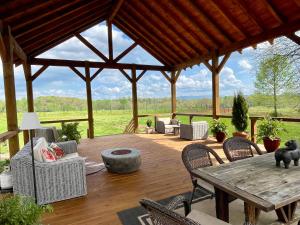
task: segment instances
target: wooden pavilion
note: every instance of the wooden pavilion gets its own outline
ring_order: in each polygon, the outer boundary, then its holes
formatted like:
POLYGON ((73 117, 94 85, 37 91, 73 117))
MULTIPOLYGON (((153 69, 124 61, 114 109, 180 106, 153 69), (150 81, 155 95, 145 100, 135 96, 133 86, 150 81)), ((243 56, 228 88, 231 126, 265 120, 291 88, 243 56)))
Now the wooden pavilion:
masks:
POLYGON ((182 69, 202 63, 212 72, 213 110, 213 116, 218 117, 220 113, 219 92, 219 73, 233 51, 240 51, 251 46, 255 48, 258 43, 266 41, 272 43, 274 38, 285 36, 300 45, 300 37, 294 34, 300 29, 300 0, 202 0, 192 1, 180 0, 176 1, 166 0, 141 1, 137 0, 93 0, 89 1, 79 0, 56 0, 46 1, 24 0, 12 0, 10 1, 1 1, 0 14, 0 50, 3 66, 7 122, 8 132, 1 134, 0 140, 9 139, 10 156, 14 155, 19 148, 17 113, 14 74, 14 65, 23 65, 26 81, 28 108, 29 113, 34 111, 32 83, 48 66, 59 66, 68 67, 86 83, 89 131, 89 137, 94 138, 91 82, 103 69, 108 68, 118 69, 132 83, 133 124, 136 131, 138 125, 137 83, 147 70, 161 71, 171 85, 171 91, 172 113, 176 113, 176 82, 182 69), (36 58, 42 53, 65 41, 74 36, 100 57, 98 62, 84 61, 36 58), (109 53, 107 57, 79 33, 103 21, 107 21, 109 53), (118 61, 131 51, 138 44, 161 62, 162 66, 120 63, 118 61), (132 39, 134 43, 118 56, 113 56, 112 25, 117 27, 132 39), (40 65, 41 67, 35 74, 31 72, 31 65, 40 65), (85 74, 79 73, 78 67, 85 68, 85 74), (98 68, 94 75, 90 73, 90 68, 98 68), (131 70, 131 75, 124 71, 131 70))

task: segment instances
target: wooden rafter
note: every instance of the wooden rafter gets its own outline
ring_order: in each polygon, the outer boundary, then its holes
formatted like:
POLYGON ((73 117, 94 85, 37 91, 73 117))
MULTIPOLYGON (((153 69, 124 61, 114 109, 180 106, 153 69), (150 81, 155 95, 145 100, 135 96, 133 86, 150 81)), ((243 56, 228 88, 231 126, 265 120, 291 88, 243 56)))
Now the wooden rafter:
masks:
POLYGON ((272 1, 266 0, 261 1, 264 3, 267 8, 274 18, 276 18, 277 21, 282 24, 286 22, 287 22, 285 17, 283 16, 281 12, 277 10, 276 6, 274 5, 272 1))
POLYGON ((131 45, 125 50, 121 53, 112 61, 117 62, 120 60, 125 56, 133 49, 138 45, 135 41, 132 45, 131 45))
POLYGON ((128 81, 132 83, 132 78, 128 75, 124 69, 119 69, 122 74, 126 77, 128 81))
POLYGON ((147 72, 147 70, 143 70, 139 75, 136 80, 137 81, 142 78, 145 73, 147 72))
POLYGON ((171 79, 165 71, 160 71, 165 78, 171 83, 171 79))
POLYGON ((43 65, 39 70, 32 75, 31 80, 33 81, 43 73, 48 67, 48 65, 43 65))
POLYGON ((300 45, 300 37, 295 34, 292 34, 285 36, 297 44, 300 45))
POLYGON ((108 61, 108 58, 95 47, 87 40, 81 35, 79 34, 74 35, 85 45, 98 56, 106 62, 108 61))
POLYGON ((86 81, 86 77, 78 70, 73 66, 69 66, 70 69, 78 76, 83 80, 86 81))
POLYGON ((102 72, 103 68, 99 68, 91 77, 91 81, 94 79, 102 72))
MULTIPOLYGON (((97 68, 118 69, 131 69, 135 67, 136 67, 137 70, 147 70, 160 71, 162 70, 167 71, 171 71, 172 69, 171 67, 165 66, 154 65, 134 64, 123 63, 105 62, 94 62, 92 61, 88 63, 91 68, 97 68)), ((31 59, 30 60, 30 64, 33 65, 37 65, 58 66, 62 66, 71 67, 69 66, 76 67, 84 67, 84 62, 86 61, 75 60, 71 60, 53 59, 37 58, 33 58, 31 59)))
POLYGON ((115 2, 113 6, 112 7, 111 13, 110 14, 108 20, 109 23, 113 23, 112 22, 117 13, 120 9, 124 1, 125 0, 115 0, 115 2))

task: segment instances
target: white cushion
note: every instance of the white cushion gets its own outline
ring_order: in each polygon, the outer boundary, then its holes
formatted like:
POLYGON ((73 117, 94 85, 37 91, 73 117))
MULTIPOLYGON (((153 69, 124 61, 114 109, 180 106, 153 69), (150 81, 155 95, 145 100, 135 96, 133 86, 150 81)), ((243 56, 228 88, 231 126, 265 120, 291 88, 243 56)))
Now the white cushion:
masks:
POLYGON ((197 122, 192 122, 192 124, 207 124, 207 122, 205 121, 195 121, 197 122))
POLYGON ((194 210, 193 210, 188 214, 187 218, 191 219, 192 220, 201 224, 202 225, 228 225, 230 224, 223 221, 209 215, 200 211, 194 210))
POLYGON ((61 159, 58 160, 65 160, 75 158, 80 157, 78 153, 76 152, 74 153, 72 153, 64 155, 61 159))
POLYGON ((36 144, 33 149, 34 154, 34 158, 35 160, 40 162, 44 162, 43 157, 42 150, 43 148, 47 148, 48 144, 44 137, 42 137, 37 140, 36 144))
POLYGON ((158 121, 161 121, 165 123, 163 124, 170 124, 170 118, 158 118, 158 121))

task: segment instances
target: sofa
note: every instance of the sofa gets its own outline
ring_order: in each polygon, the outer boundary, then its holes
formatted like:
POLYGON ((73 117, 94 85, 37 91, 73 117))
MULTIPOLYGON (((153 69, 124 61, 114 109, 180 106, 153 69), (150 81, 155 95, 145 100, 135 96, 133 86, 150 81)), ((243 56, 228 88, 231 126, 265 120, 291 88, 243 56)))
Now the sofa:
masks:
POLYGON ((164 134, 169 133, 173 133, 174 131, 174 126, 178 126, 179 125, 179 121, 175 119, 165 118, 157 118, 155 127, 157 132, 160 133, 164 134))
MULTIPOLYGON (((66 156, 54 162, 40 162, 35 159, 35 166, 37 190, 37 200, 38 204, 45 204, 77 197, 87 195, 85 162, 84 158, 76 155, 77 149, 77 143, 74 141, 66 141, 68 142, 55 143, 61 148, 62 148, 66 156)), ((32 169, 31 146, 29 141, 11 160, 11 166, 13 178, 13 190, 15 194, 34 197, 33 173, 32 169)), ((36 143, 38 139, 34 138, 34 146, 36 143)))
POLYGON ((205 121, 200 121, 198 122, 193 122, 190 124, 181 124, 180 127, 180 138, 190 140, 208 139, 208 123, 205 121))

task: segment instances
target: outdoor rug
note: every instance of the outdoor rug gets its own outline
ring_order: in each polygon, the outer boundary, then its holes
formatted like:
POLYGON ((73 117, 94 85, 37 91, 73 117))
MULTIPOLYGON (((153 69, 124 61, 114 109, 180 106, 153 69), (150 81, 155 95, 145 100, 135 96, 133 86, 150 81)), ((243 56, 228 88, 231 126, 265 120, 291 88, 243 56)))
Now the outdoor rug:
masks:
MULTIPOLYGON (((141 206, 137 207, 124 210, 125 211, 118 212, 119 219, 120 219, 123 225, 152 225, 152 224, 146 210, 141 206)), ((193 201, 193 204, 209 198, 212 196, 205 191, 206 190, 201 190, 197 189, 197 193, 196 191, 193 201)), ((175 197, 176 196, 172 196, 162 200, 157 201, 161 204, 164 205, 168 204, 169 201, 175 197)), ((188 199, 191 193, 192 192, 187 192, 179 195, 185 195, 188 199)), ((183 205, 180 205, 179 208, 183 208, 183 205)))

